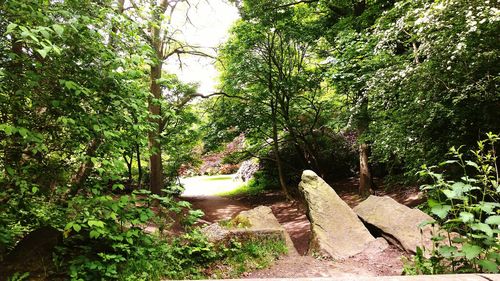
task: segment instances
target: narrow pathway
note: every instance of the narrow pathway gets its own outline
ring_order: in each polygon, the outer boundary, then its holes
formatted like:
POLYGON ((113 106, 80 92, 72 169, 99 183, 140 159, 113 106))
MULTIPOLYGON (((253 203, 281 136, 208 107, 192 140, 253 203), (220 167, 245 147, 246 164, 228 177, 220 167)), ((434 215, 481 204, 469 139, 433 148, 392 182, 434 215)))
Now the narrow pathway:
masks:
MULTIPOLYGON (((402 270, 401 251, 392 246, 385 250, 379 252, 363 253, 349 259, 341 261, 323 260, 306 255, 310 233, 310 225, 305 213, 304 207, 299 204, 286 201, 285 197, 278 192, 271 192, 253 196, 225 197, 217 196, 221 189, 227 191, 237 188, 239 184, 232 182, 232 178, 219 176, 211 177, 205 177, 186 178, 182 181, 186 188, 182 196, 184 200, 191 202, 194 208, 200 209, 205 212, 204 220, 210 223, 222 220, 229 219, 240 212, 262 205, 269 206, 278 220, 289 233, 294 244, 300 255, 285 256, 280 259, 270 268, 259 270, 245 274, 245 278, 289 278, 312 277, 347 276, 361 276, 400 275, 402 270)), ((352 194, 347 194, 345 200, 350 201, 352 194)))

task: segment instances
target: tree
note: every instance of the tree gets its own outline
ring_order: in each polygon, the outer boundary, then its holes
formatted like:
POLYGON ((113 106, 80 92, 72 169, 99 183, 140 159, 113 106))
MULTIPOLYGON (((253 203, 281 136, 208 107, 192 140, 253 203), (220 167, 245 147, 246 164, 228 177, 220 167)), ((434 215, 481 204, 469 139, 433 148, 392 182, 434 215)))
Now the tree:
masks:
POLYGON ((108 172, 105 177, 115 178, 121 171, 120 163, 107 161, 112 154, 121 155, 120 146, 108 145, 121 138, 121 133, 133 126, 129 113, 134 112, 141 123, 144 93, 141 89, 141 73, 132 68, 143 61, 142 53, 131 50, 116 42, 115 49, 130 55, 122 58, 109 47, 103 34, 109 35, 113 25, 107 16, 114 12, 105 5, 87 3, 87 9, 72 3, 27 2, 9 1, 3 5, 2 30, 6 36, 1 38, 2 55, 0 68, 2 73, 2 149, 4 156, 2 165, 6 179, 14 183, 17 177, 46 190, 50 187, 54 190, 58 187, 69 185, 69 192, 74 195, 85 185, 89 175, 97 170, 91 170, 97 163, 101 170, 106 165, 115 173, 108 172), (46 12, 32 14, 30 5, 46 12), (50 177, 38 171, 51 173, 50 177))
MULTIPOLYGON (((172 20, 175 14, 176 9, 179 5, 184 4, 190 5, 190 1, 186 0, 158 0, 154 1, 138 0, 130 0, 131 8, 124 12, 132 19, 144 25, 141 36, 151 49, 151 59, 149 63, 150 69, 150 91, 151 95, 148 99, 151 129, 148 135, 150 182, 151 191, 156 194, 160 194, 164 183, 163 177, 162 148, 161 138, 163 117, 161 104, 164 98, 160 81, 163 75, 163 65, 166 60, 174 55, 178 56, 182 54, 205 55, 189 44, 176 39, 174 35, 177 31, 171 27, 172 20)), ((178 105, 170 105, 174 107, 178 105)))
POLYGON ((221 59, 223 67, 222 90, 230 95, 241 97, 235 101, 237 107, 252 108, 253 118, 246 113, 236 122, 240 128, 247 128, 246 137, 256 137, 262 143, 270 145, 282 191, 288 196, 287 182, 281 148, 281 144, 285 142, 292 144, 303 166, 321 170, 320 166, 309 138, 317 126, 323 108, 318 97, 318 91, 321 80, 311 55, 312 35, 297 32, 301 27, 306 26, 303 22, 308 15, 299 8, 289 8, 284 10, 283 14, 273 11, 255 15, 253 8, 249 1, 249 6, 243 5, 243 11, 253 11, 245 15, 249 18, 240 22, 233 28, 231 38, 221 51, 221 59), (309 119, 312 123, 306 123, 304 119, 309 119))

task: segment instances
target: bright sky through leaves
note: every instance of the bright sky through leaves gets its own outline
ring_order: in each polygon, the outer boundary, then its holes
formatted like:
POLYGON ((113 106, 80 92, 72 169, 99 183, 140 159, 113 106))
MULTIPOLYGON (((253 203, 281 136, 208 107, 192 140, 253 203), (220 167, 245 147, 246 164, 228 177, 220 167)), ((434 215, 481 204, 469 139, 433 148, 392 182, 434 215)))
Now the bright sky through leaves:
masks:
MULTIPOLYGON (((190 44, 205 47, 203 51, 213 56, 217 55, 213 49, 217 47, 227 39, 229 29, 233 22, 239 18, 237 9, 232 5, 223 0, 204 0, 196 5, 193 5, 188 9, 187 5, 179 8, 172 24, 183 33, 178 38, 183 39, 190 44), (186 11, 191 22, 186 22, 185 17, 186 11)), ((175 58, 168 62, 167 70, 178 75, 182 81, 200 83, 199 92, 206 94, 213 93, 217 83, 218 73, 215 68, 213 59, 202 57, 184 56, 182 59, 182 70, 179 66, 179 61, 175 58)))

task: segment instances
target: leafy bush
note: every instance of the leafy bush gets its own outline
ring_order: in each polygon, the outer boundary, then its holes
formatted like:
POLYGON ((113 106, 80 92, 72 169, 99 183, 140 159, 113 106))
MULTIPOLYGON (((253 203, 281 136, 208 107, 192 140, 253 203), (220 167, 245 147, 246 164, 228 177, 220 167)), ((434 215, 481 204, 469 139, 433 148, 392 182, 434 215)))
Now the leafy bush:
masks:
POLYGON ((437 172, 438 167, 429 167, 423 166, 422 176, 427 176, 434 180, 432 184, 424 185, 423 189, 429 197, 428 202, 429 211, 437 221, 443 231, 434 237, 435 245, 433 249, 429 249, 431 257, 427 260, 422 249, 418 250, 416 258, 416 273, 432 274, 454 272, 487 272, 498 273, 500 262, 500 197, 499 174, 497 166, 497 157, 495 153, 495 147, 500 139, 498 135, 490 133, 488 139, 478 142, 478 149, 471 151, 472 160, 466 160, 466 156, 461 151, 461 147, 457 149, 451 148, 450 152, 455 159, 442 162, 441 167, 459 166, 463 174, 459 179, 451 180, 446 174, 437 172))
MULTIPOLYGON (((193 225, 204 213, 198 210, 191 210, 189 202, 179 201, 173 195, 159 196, 145 190, 136 191, 129 195, 110 195, 94 190, 92 194, 75 196, 69 200, 64 208, 55 202, 39 199, 32 194, 23 199, 34 207, 39 208, 37 216, 34 209, 19 209, 21 213, 32 214, 32 220, 15 224, 16 220, 9 212, 1 213, 0 219, 6 222, 5 227, 0 228, 2 243, 7 239, 12 246, 28 231, 44 225, 51 225, 62 230, 64 239, 61 245, 57 247, 54 258, 55 267, 45 274, 55 274, 67 277, 73 280, 159 280, 163 278, 176 279, 199 279, 214 275, 219 276, 236 276, 250 269, 263 267, 283 252, 283 246, 275 241, 250 241, 242 243, 233 241, 220 245, 213 244, 193 225), (156 227, 157 231, 146 231, 146 227, 156 227), (51 216, 49 210, 55 210, 51 216)), ((19 205, 11 199, 8 204, 19 205)), ((14 281, 20 276, 12 276, 14 281)))
POLYGON ((197 220, 191 216, 199 217, 200 213, 189 211, 185 212, 184 209, 189 207, 189 203, 175 200, 170 196, 161 197, 144 190, 115 198, 109 195, 94 194, 93 196, 77 196, 69 202, 67 215, 68 221, 64 228, 64 244, 60 249, 58 260, 61 265, 68 268, 71 279, 78 280, 123 279, 125 271, 128 280, 143 279, 157 279, 164 274, 159 269, 174 261, 164 258, 171 256, 170 252, 174 251, 168 242, 145 232, 144 228, 153 222, 153 218, 161 220, 162 224, 158 224, 159 230, 170 229, 175 221, 193 222, 197 220), (159 256, 157 260, 151 261, 150 256, 159 256), (144 265, 150 262, 152 266, 136 266, 140 264, 144 265), (168 246, 159 246, 163 244, 168 246))
MULTIPOLYGON (((8 253, 25 234, 39 227, 47 225, 52 225, 56 227, 63 225, 64 219, 64 212, 62 207, 54 203, 54 199, 41 193, 35 186, 30 186, 25 182, 18 187, 7 187, 4 191, 0 191, 0 262, 3 258, 4 254, 8 253)), ((6 182, 0 180, 0 186, 6 182)))

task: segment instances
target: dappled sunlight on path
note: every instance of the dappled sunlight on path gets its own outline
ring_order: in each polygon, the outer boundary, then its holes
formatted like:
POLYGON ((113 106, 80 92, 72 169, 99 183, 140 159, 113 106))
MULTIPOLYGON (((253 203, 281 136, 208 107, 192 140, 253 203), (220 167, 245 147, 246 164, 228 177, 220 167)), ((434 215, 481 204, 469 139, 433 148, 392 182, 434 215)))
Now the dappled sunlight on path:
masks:
POLYGON ((187 178, 182 178, 181 181, 185 188, 185 190, 182 194, 182 197, 205 196, 213 196, 221 193, 228 192, 236 189, 242 185, 242 182, 233 180, 233 175, 219 175, 215 176, 199 176, 187 178))
MULTIPOLYGON (((318 259, 311 256, 299 256, 306 254, 311 233, 309 221, 306 216, 306 210, 302 203, 288 201, 280 191, 268 191, 256 195, 220 196, 216 195, 239 188, 240 183, 232 181, 232 175, 227 176, 207 176, 188 178, 181 181, 185 185, 186 189, 182 196, 184 200, 189 201, 195 209, 202 209, 205 214, 203 221, 207 223, 230 219, 240 212, 262 205, 270 207, 278 220, 290 235, 295 247, 300 255, 296 256, 286 256, 281 258, 270 268, 245 273, 244 277, 251 278, 288 277, 288 278, 305 277, 353 276, 366 275, 364 276, 397 275, 401 274, 402 268, 401 256, 405 254, 394 246, 377 253, 362 253, 348 259, 335 261, 318 259)), ((357 193, 357 178, 352 178, 332 183, 332 185, 342 199, 352 207, 356 205, 363 200, 357 193)), ((397 200, 407 204, 414 198, 413 194, 399 194, 395 191, 395 194, 388 193, 383 195, 395 196, 397 200)))

